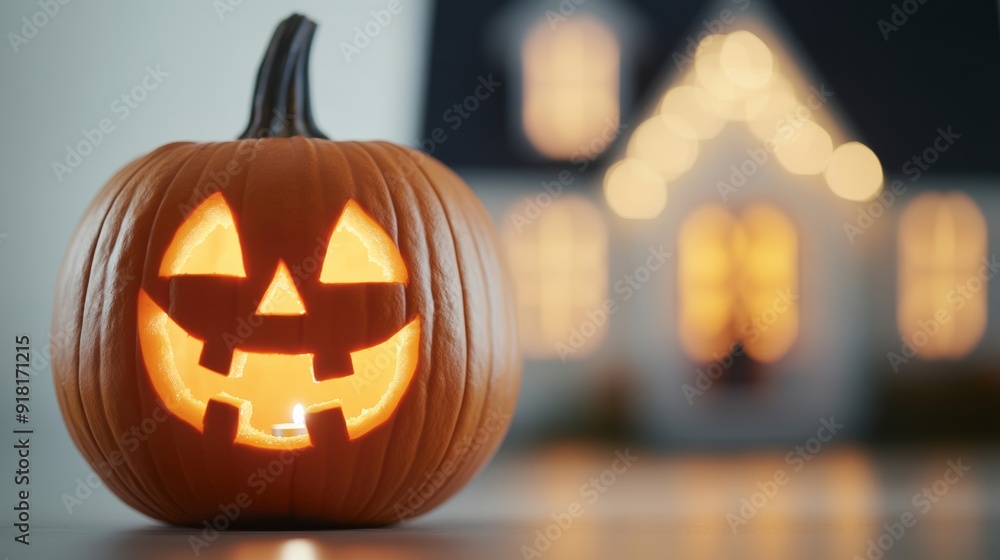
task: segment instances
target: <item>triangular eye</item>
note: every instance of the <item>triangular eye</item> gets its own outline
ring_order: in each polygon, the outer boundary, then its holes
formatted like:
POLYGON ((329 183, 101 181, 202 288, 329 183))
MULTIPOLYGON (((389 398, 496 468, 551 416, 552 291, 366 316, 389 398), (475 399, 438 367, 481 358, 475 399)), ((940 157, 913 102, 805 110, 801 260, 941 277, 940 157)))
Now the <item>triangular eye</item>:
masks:
POLYGON ((406 267, 396 245, 386 232, 352 199, 348 201, 330 239, 320 276, 320 282, 327 283, 406 283, 408 278, 406 267))
POLYGON ((215 193, 204 200, 188 217, 178 229, 165 254, 158 274, 163 277, 182 275, 212 275, 242 277, 246 276, 242 256, 241 247, 232 214, 221 193, 215 193))

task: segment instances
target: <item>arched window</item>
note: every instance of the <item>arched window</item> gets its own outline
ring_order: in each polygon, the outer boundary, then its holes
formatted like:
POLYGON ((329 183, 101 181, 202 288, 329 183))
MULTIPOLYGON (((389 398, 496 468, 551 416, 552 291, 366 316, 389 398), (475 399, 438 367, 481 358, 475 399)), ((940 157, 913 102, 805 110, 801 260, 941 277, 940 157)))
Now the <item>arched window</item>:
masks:
POLYGON ((919 195, 904 211, 899 227, 898 310, 897 321, 900 335, 924 359, 959 358, 970 352, 982 338, 987 322, 987 281, 990 272, 984 261, 987 256, 987 224, 976 203, 964 193, 956 192, 948 194, 930 192, 919 195))
POLYGON ((681 225, 678 252, 679 321, 678 330, 683 348, 694 361, 703 362, 717 360, 730 351, 734 343, 741 342, 749 357, 760 362, 773 362, 784 356, 796 340, 798 329, 798 241, 794 225, 781 211, 769 204, 759 203, 748 207, 738 216, 720 204, 702 206, 690 214, 681 225))
POLYGON ((615 34, 604 22, 588 14, 580 14, 563 20, 550 22, 547 18, 540 19, 528 33, 522 46, 523 90, 522 122, 526 138, 539 153, 551 159, 569 159, 575 157, 592 157, 607 147, 607 140, 597 141, 616 132, 620 116, 620 67, 621 49, 615 34))
MULTIPOLYGON (((601 309, 607 297, 607 232, 604 217, 590 201, 580 196, 563 195, 541 211, 536 219, 516 227, 508 224, 503 233, 513 275, 518 302, 522 345, 526 355, 536 358, 579 358, 586 355, 600 343, 608 326, 606 321, 598 325, 587 316, 601 309)), ((517 205, 511 212, 523 212, 523 205, 517 205)))

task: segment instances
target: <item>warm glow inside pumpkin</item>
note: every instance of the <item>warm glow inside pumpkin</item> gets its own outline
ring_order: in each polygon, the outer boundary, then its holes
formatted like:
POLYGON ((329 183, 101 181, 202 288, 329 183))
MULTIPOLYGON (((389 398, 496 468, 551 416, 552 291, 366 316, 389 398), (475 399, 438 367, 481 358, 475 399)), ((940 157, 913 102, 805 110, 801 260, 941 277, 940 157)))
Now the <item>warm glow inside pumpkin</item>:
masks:
MULTIPOLYGON (((200 364, 205 343, 188 332, 144 291, 140 289, 138 307, 141 352, 155 390, 170 410, 195 428, 205 431, 207 405, 212 399, 235 406, 241 411, 235 441, 262 447, 297 448, 311 444, 308 434, 285 437, 272 435, 272 425, 293 421, 292 411, 301 404, 309 414, 337 407, 342 411, 350 439, 360 437, 389 418, 396 409, 416 370, 420 332, 420 318, 414 318, 389 338, 377 344, 349 353, 354 374, 320 381, 314 375, 314 353, 259 352, 233 348, 231 364, 223 375, 200 364)), ((158 274, 165 279, 188 275, 246 277, 238 231, 231 210, 220 192, 205 199, 179 227, 164 256, 158 274)), ((399 251, 390 237, 353 199, 347 203, 331 234, 318 281, 325 284, 407 283, 407 270, 399 251)), ((280 261, 256 309, 255 316, 308 316, 310 304, 303 298, 286 263, 280 261)))

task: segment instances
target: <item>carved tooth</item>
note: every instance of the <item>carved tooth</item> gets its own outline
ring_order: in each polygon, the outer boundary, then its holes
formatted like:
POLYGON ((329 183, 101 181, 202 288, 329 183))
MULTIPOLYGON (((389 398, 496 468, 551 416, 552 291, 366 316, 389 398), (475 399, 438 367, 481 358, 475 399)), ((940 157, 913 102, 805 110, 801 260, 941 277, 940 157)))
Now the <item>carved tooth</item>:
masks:
POLYGON ((228 347, 222 339, 209 339, 204 345, 199 360, 199 365, 224 376, 228 375, 233 356, 233 349, 228 347))
POLYGON ((240 425, 241 415, 249 419, 249 410, 244 411, 243 408, 249 408, 249 403, 236 399, 227 395, 216 395, 207 403, 203 420, 203 434, 209 445, 228 445, 235 441, 240 425))
POLYGON ((313 374, 316 381, 320 382, 348 376, 354 374, 352 358, 349 352, 325 351, 321 351, 314 355, 313 362, 313 374))
POLYGON ((341 442, 349 439, 346 421, 340 405, 335 405, 330 408, 316 412, 307 412, 306 419, 306 424, 310 438, 314 446, 325 441, 341 442))

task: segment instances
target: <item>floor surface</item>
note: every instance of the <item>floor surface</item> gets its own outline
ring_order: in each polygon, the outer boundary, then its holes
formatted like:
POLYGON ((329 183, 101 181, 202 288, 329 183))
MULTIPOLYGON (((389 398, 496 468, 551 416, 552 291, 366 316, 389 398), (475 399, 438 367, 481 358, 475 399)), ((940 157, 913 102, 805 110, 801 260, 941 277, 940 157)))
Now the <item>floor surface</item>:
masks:
POLYGON ((1000 451, 969 450, 903 451, 871 453, 852 448, 825 449, 815 455, 785 451, 669 455, 633 449, 567 445, 496 461, 455 498, 425 517, 391 528, 353 531, 225 533, 210 540, 198 533, 149 523, 128 527, 101 527, 99 521, 76 527, 32 527, 32 546, 12 545, 13 529, 3 527, 3 554, 11 559, 44 558, 175 560, 193 558, 264 560, 365 559, 370 560, 536 558, 585 560, 591 558, 771 559, 1000 559, 1000 451))

